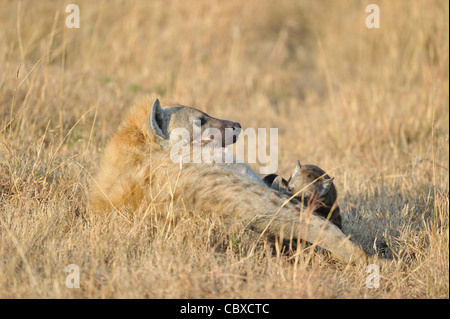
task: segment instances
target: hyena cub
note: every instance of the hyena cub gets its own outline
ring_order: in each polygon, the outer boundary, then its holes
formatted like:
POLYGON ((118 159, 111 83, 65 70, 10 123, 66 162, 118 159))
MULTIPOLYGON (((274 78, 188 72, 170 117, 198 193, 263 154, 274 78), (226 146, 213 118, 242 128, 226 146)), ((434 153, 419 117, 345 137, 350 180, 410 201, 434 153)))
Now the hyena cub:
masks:
POLYGON ((267 175, 263 180, 270 187, 286 194, 294 195, 297 200, 304 203, 313 203, 317 206, 315 213, 320 216, 327 218, 338 227, 342 230, 342 220, 340 214, 340 209, 337 203, 337 192, 333 182, 334 178, 330 178, 322 169, 314 165, 303 165, 298 161, 288 181, 281 176, 274 174, 267 175))

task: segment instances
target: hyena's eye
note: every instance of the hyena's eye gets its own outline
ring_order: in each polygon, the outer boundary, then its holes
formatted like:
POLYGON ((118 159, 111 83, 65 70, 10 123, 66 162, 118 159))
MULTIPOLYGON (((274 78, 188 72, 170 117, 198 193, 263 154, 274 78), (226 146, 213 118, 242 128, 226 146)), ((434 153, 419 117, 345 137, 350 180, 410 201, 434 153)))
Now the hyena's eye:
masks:
POLYGON ((206 119, 202 117, 201 118, 197 118, 194 120, 194 124, 198 127, 199 127, 203 126, 206 122, 206 119))

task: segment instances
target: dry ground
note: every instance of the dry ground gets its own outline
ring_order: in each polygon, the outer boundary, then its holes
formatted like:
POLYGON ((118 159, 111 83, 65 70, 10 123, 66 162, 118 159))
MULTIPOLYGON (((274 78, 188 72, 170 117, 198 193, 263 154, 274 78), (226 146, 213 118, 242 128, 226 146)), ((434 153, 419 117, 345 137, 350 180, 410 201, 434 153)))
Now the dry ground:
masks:
POLYGON ((373 1, 108 1, 76 1, 81 11, 81 28, 65 29, 65 1, 1 1, 0 17, 0 298, 83 298, 256 298, 449 298, 449 264, 449 5, 447 1, 375 1, 380 7, 381 29, 367 29, 365 7, 373 1), (178 103, 196 106, 212 115, 240 122, 244 127, 279 128, 279 172, 288 176, 297 158, 321 166, 334 176, 342 204, 345 231, 372 253, 375 241, 385 239, 397 259, 390 268, 383 270, 379 289, 368 289, 365 284, 366 274, 364 266, 345 266, 314 254, 302 253, 293 258, 277 252, 263 242, 250 254, 255 240, 241 228, 200 212, 187 213, 176 229, 158 229, 153 218, 136 212, 130 224, 116 214, 99 214, 87 208, 88 185, 105 144, 134 98, 146 94, 159 97, 164 104, 178 103), (66 265, 77 264, 81 270, 80 289, 66 289, 66 265))

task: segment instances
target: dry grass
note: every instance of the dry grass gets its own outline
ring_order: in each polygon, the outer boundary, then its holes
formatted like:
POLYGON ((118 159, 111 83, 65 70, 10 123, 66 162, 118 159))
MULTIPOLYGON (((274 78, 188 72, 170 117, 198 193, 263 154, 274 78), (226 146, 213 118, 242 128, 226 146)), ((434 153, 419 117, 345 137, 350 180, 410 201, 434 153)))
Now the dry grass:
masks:
POLYGON ((366 1, 285 1, 159 1, 143 2, 107 1, 100 2, 78 1, 81 12, 81 29, 65 29, 65 1, 1 1, 0 23, 0 297, 103 298, 115 297, 184 298, 449 298, 449 71, 449 6, 447 1, 377 1, 381 10, 381 29, 368 29, 364 26, 366 1), (368 289, 365 285, 366 272, 363 266, 346 266, 328 261, 324 256, 301 253, 297 259, 275 252, 264 242, 249 256, 254 240, 239 227, 198 212, 189 213, 175 229, 158 229, 152 217, 135 211, 130 224, 118 215, 98 214, 86 208, 87 187, 104 145, 135 97, 143 94, 158 95, 164 104, 179 103, 198 107, 215 116, 238 121, 245 127, 279 127, 279 172, 287 176, 297 159, 322 166, 334 176, 342 202, 345 231, 372 253, 376 238, 385 238, 398 258, 390 268, 383 271, 379 289, 368 289), (77 263, 81 272, 81 289, 67 289, 65 266, 77 263))

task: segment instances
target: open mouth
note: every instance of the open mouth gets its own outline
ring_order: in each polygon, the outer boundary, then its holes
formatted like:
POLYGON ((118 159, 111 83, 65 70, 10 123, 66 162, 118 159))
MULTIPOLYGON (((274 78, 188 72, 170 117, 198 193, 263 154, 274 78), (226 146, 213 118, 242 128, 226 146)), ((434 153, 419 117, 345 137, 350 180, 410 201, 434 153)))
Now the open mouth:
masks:
POLYGON ((200 146, 204 146, 208 145, 208 147, 221 148, 225 148, 229 145, 231 145, 237 142, 240 134, 241 133, 241 129, 240 125, 233 127, 228 127, 223 130, 212 128, 208 128, 202 132, 201 137, 200 146), (208 129, 215 130, 214 133, 209 134, 208 129))

